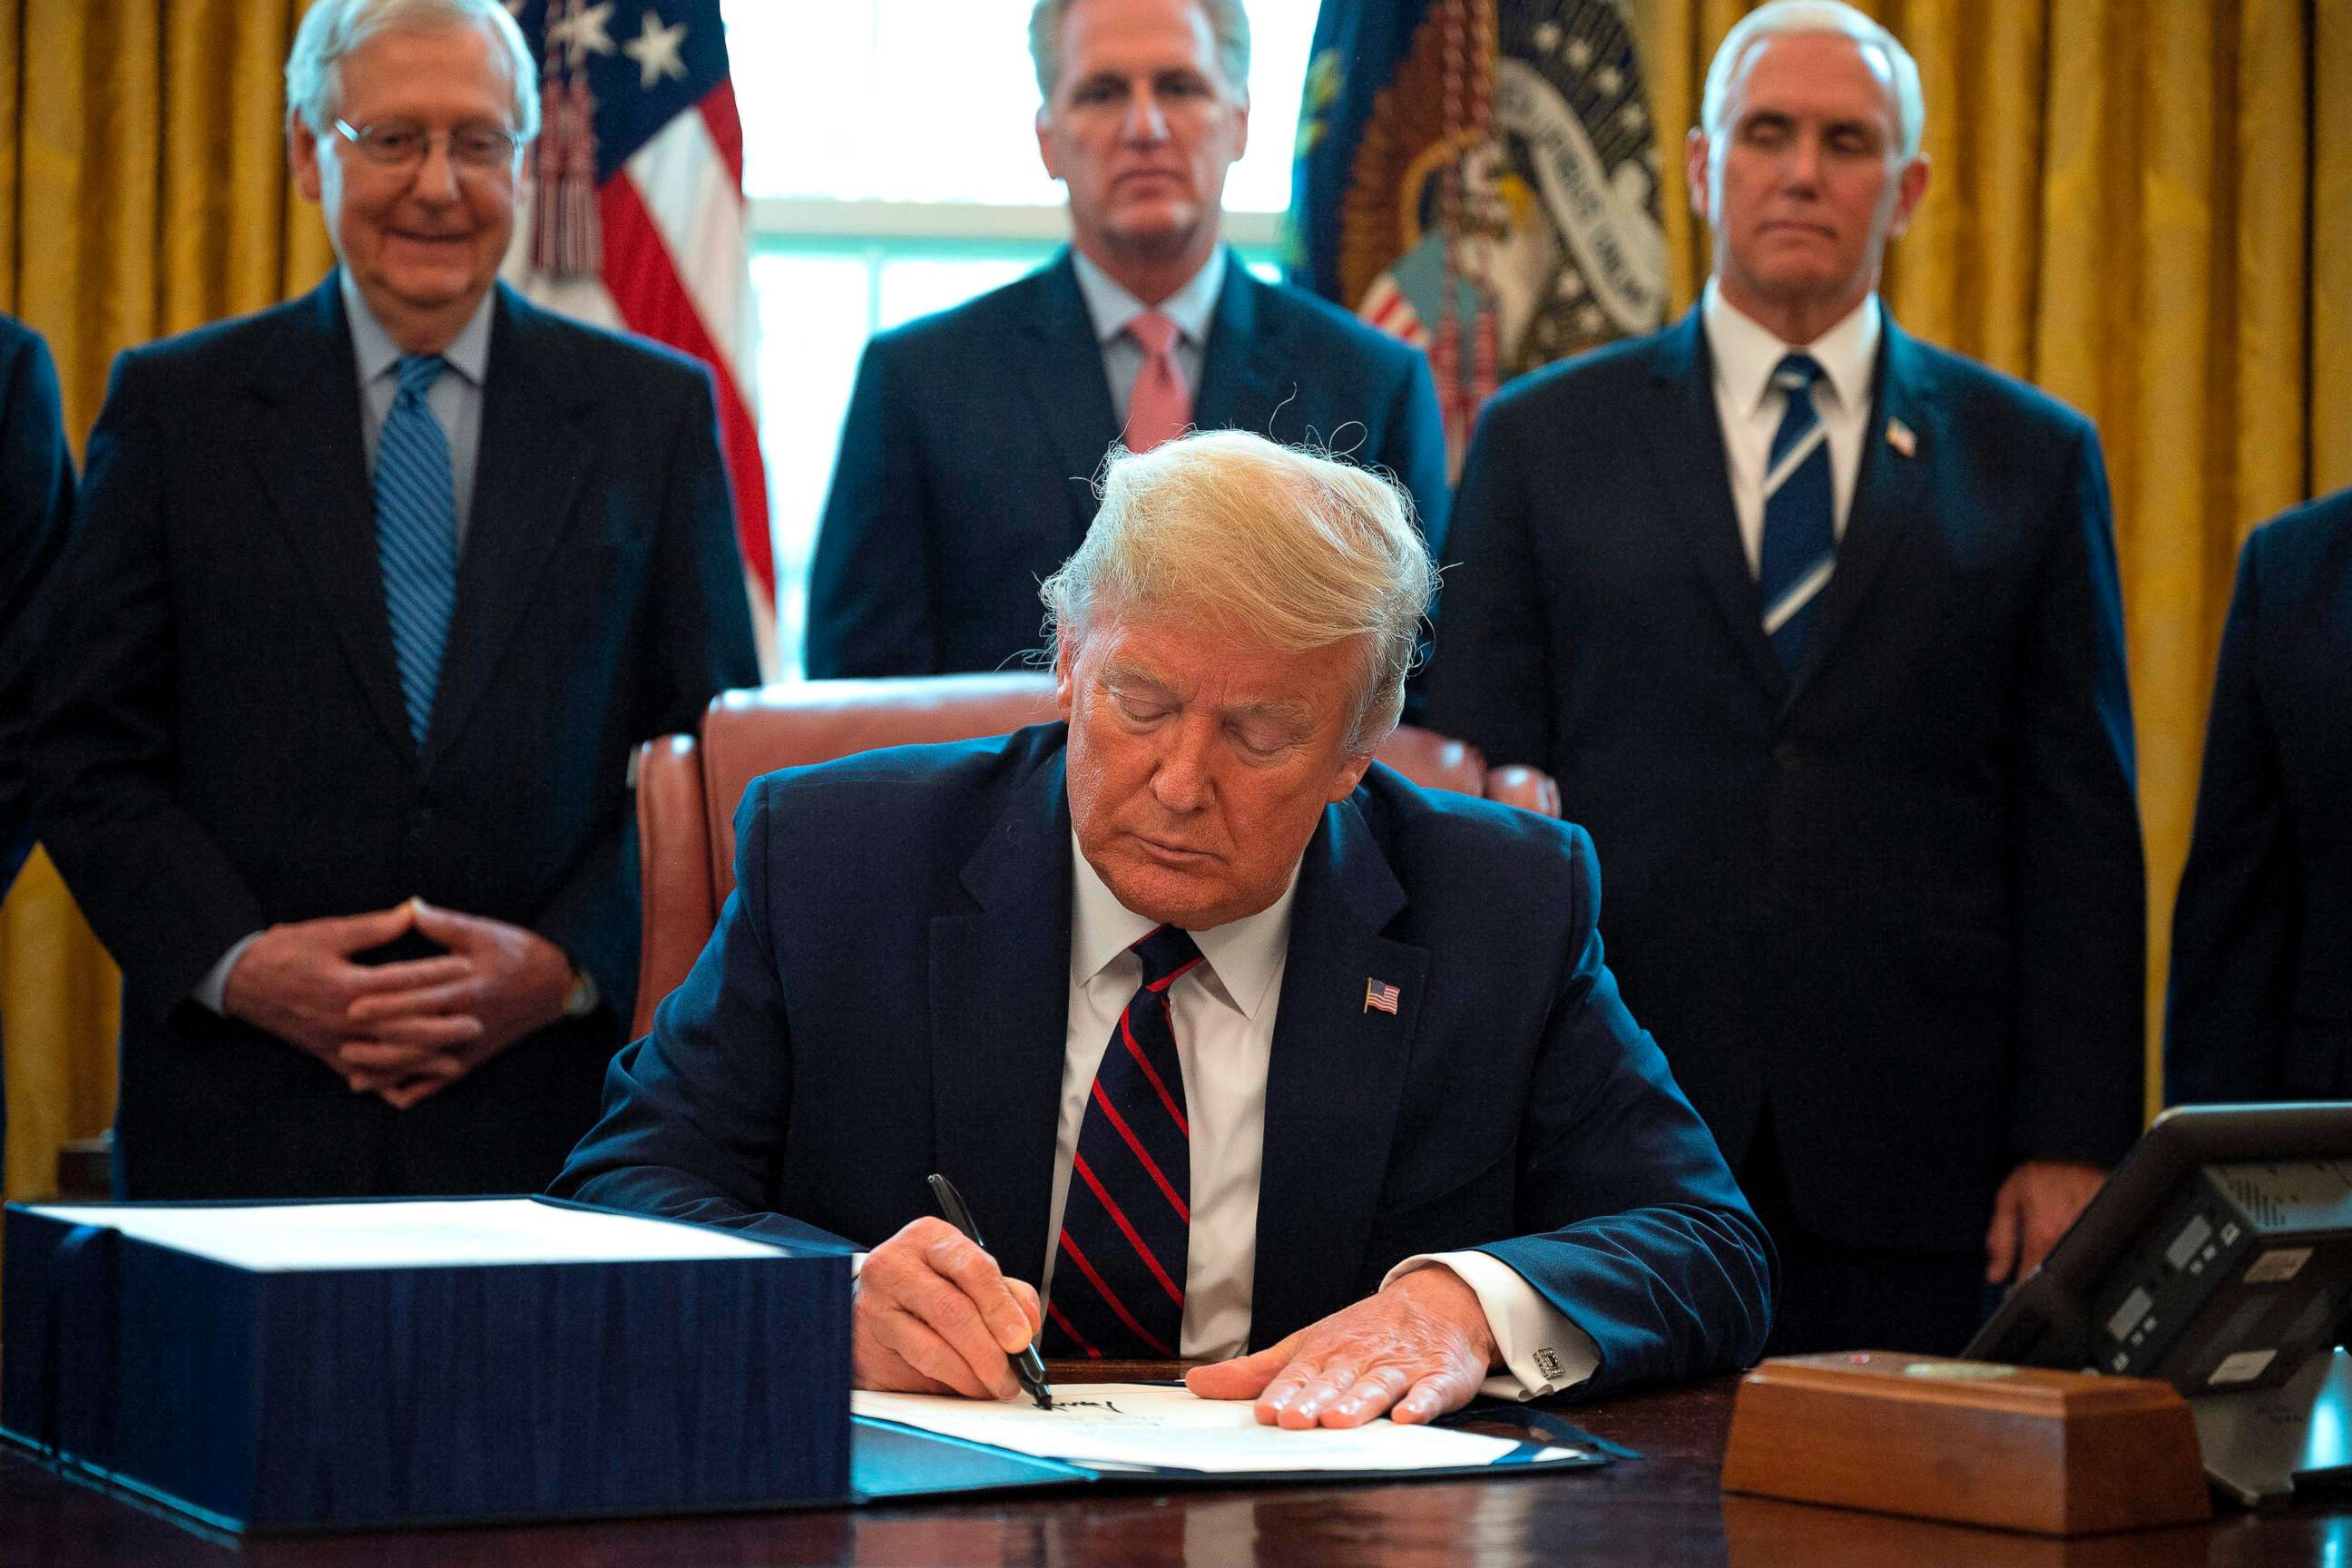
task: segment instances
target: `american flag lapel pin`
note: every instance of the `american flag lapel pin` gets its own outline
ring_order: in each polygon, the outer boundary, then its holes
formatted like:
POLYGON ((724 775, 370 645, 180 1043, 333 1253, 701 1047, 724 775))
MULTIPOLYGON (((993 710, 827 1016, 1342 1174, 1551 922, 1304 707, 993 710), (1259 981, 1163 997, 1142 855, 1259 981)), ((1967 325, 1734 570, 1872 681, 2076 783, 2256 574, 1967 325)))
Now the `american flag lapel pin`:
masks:
POLYGON ((1898 418, 1890 417, 1885 427, 1885 438, 1888 445, 1901 456, 1907 458, 1915 456, 1917 438, 1911 427, 1898 418))
POLYGON ((1394 1016, 1398 1013, 1401 993, 1397 985, 1368 976, 1363 1010, 1368 1013, 1375 1008, 1394 1016))

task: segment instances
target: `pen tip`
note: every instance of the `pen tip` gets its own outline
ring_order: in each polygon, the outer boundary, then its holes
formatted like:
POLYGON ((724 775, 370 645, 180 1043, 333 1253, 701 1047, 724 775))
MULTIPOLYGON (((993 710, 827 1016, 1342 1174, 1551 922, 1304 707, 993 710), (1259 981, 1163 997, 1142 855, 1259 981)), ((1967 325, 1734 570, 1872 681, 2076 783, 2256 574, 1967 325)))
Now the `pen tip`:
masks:
POLYGON ((1038 1407, 1044 1410, 1050 1411, 1055 1408, 1053 1398, 1050 1392, 1041 1391, 1036 1394, 1036 1401, 1038 1407))

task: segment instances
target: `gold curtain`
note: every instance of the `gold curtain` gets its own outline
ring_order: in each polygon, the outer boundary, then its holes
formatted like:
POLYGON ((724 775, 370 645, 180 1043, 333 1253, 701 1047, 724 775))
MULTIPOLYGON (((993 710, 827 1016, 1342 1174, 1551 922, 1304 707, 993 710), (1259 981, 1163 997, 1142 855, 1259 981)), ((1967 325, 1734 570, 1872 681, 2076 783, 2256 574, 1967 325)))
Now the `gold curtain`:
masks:
MULTIPOLYGON (((68 428, 79 442, 95 417, 112 356, 126 347, 271 303, 317 280, 332 259, 321 226, 288 182, 281 138, 282 65, 303 0, 16 0, 0 7, 0 307, 45 334, 58 363, 68 428)), ((115 973, 45 858, 37 855, 0 911, 0 1001, 9 1114, 5 1186, 8 1196, 51 1192, 59 1144, 106 1126, 114 1097, 115 973)))
MULTIPOLYGON (((2110 471, 2123 581, 2149 893, 2149 1111, 2153 1113, 2172 900, 2188 848, 2213 665, 2241 541, 2256 523, 2306 497, 2352 483, 2352 0, 1864 0, 1920 61, 1932 183, 1910 234, 1893 246, 1884 295, 1904 328, 2034 383, 2096 420, 2110 471)), ((1635 0, 1660 151, 1671 269, 1678 307, 1694 300, 1707 269, 1705 232, 1688 212, 1679 155, 1715 46, 1748 5, 1731 0, 1635 0)))
MULTIPOLYGON (((2152 1061, 2174 888, 2186 850, 2211 669, 2237 543, 2255 522, 2305 496, 2352 483, 2352 88, 2351 0, 1872 0, 1923 64, 1934 182, 1913 233, 1895 246, 1885 294, 1906 328, 2037 383, 2097 420, 2111 468, 2122 561, 2148 855, 2152 1061)), ((278 75, 300 0, 14 0, 0 21, 0 305, 46 333, 59 361, 69 431, 87 431, 114 353, 161 334, 263 306, 312 282, 330 261, 323 233, 284 178, 278 75)), ((58 1142, 101 1128, 112 1102, 113 974, 46 862, 37 858, 0 914, 0 1011, 7 1019, 8 1194, 46 1191, 58 1142)), ((1738 0, 1632 0, 1657 123, 1664 215, 1677 307, 1688 304, 1706 271, 1703 235, 1685 206, 1678 153, 1714 45, 1746 6, 1738 0)))

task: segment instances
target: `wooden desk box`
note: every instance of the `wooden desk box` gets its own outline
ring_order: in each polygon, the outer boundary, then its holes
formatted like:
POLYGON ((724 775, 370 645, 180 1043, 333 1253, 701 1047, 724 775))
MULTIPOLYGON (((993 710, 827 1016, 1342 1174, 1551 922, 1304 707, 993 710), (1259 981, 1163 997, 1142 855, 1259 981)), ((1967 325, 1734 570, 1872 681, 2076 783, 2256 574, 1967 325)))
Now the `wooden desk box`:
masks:
POLYGON ((2210 1512, 2191 1412, 2166 1383, 1944 1360, 1882 1352, 1857 1352, 1768 1360, 1742 1380, 1721 1481, 1725 1490, 2069 1537, 2200 1520, 2210 1512))

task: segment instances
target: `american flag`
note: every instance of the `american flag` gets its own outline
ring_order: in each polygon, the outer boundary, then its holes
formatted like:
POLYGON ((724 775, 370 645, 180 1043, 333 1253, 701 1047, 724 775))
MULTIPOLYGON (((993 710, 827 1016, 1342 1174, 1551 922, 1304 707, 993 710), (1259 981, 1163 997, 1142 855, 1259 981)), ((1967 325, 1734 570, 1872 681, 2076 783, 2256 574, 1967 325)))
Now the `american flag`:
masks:
POLYGON ((1397 1014, 1400 1001, 1400 988, 1396 985, 1368 977, 1364 1006, 1366 1012, 1376 1008, 1392 1016, 1397 1014))
POLYGON ((598 324, 628 330, 676 347, 709 365, 716 385, 719 430, 764 670, 773 674, 775 578, 753 385, 755 334, 743 187, 743 144, 719 0, 506 0, 542 64, 540 86, 545 123, 532 156, 534 182, 505 268, 508 280, 542 305, 598 324))

